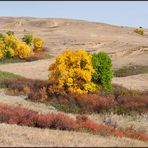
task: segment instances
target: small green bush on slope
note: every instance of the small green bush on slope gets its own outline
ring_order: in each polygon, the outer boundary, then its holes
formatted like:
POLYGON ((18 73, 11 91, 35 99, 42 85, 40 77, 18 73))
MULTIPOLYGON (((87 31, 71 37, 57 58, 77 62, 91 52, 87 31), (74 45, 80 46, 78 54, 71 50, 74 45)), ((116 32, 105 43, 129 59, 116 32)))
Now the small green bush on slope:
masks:
POLYGON ((23 38, 22 39, 26 44, 31 46, 32 44, 33 39, 33 35, 31 34, 25 34, 23 38))

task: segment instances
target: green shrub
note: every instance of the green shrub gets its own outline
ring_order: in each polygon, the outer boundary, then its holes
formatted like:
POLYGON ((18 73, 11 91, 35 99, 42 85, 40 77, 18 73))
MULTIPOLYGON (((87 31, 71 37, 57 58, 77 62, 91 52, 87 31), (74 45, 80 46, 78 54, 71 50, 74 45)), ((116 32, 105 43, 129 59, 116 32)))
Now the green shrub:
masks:
MULTIPOLYGON (((9 72, 6 72, 0 71, 0 80, 15 80, 23 77, 20 76, 9 72)), ((1 86, 1 82, 0 84, 1 86)), ((5 84, 4 83, 4 85, 5 85, 5 84)))
POLYGON ((96 53, 92 54, 92 60, 93 68, 95 69, 95 73, 93 75, 93 79, 94 83, 95 83, 99 86, 103 87, 104 89, 108 91, 112 91, 112 87, 111 82, 113 76, 112 67, 112 63, 111 58, 106 54, 108 53, 103 52, 99 52, 101 53, 95 54, 96 53))
POLYGON ((3 40, 4 38, 4 36, 1 32, 0 34, 0 40, 3 40))
POLYGON ((13 31, 9 31, 5 34, 12 35, 14 35, 14 32, 13 31))
POLYGON ((33 35, 31 34, 25 34, 23 38, 22 39, 25 43, 31 46, 33 38, 33 35))

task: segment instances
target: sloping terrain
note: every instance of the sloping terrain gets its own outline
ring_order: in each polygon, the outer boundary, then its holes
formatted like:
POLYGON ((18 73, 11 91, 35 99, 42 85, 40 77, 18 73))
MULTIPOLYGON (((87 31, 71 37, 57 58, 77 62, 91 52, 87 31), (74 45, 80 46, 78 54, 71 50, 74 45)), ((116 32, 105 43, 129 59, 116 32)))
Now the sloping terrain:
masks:
MULTIPOLYGON (((2 124, 1 122, 0 127, 0 146, 111 146, 122 146, 124 147, 129 146, 134 147, 141 146, 146 147, 148 144, 147 142, 144 142, 127 138, 121 138, 113 137, 111 136, 107 137, 80 132, 66 131, 43 129, 29 127, 14 125, 2 124)), ((147 123, 148 117, 146 114, 141 116, 138 115, 133 117, 129 116, 100 114, 91 114, 93 115, 89 115, 89 118, 94 121, 99 123, 103 123, 103 119, 106 117, 111 118, 112 122, 116 122, 118 128, 122 128, 133 127, 137 130, 139 131, 143 130, 147 132, 148 132, 147 125, 148 127, 148 121, 147 123)), ((0 90, 0 103, 7 103, 7 104, 25 108, 33 110, 42 113, 47 113, 52 112, 57 113, 58 111, 52 107, 41 103, 32 103, 34 102, 24 100, 25 96, 9 96, 4 93, 5 90, 0 90)), ((66 115, 69 115, 70 117, 74 117, 77 115, 70 114, 70 113, 66 115)))
POLYGON ((148 143, 136 140, 132 140, 127 138, 103 137, 98 135, 94 135, 86 133, 74 132, 62 131, 56 130, 42 129, 27 127, 21 127, 16 125, 0 124, 0 146, 22 146, 20 147, 29 146, 35 146, 37 147, 42 146, 61 147, 65 146, 76 147, 80 147, 84 146, 86 147, 90 146, 99 147, 108 147, 106 146, 113 147, 111 146, 116 147, 116 146, 121 147, 125 147, 129 146, 134 147, 147 147, 148 143))
MULTIPOLYGON (((111 114, 107 114, 103 113, 105 114, 94 114, 88 115, 89 118, 94 121, 99 123, 104 124, 103 121, 104 118, 111 118, 112 122, 115 123, 115 122, 117 123, 117 127, 124 128, 128 128, 132 126, 137 130, 143 130, 147 132, 148 134, 148 115, 146 114, 134 116, 135 117, 129 116, 115 115, 111 114)), ((46 105, 43 103, 34 102, 26 100, 25 101, 26 96, 10 96, 6 94, 5 93, 5 89, 1 89, 3 90, 0 90, 0 103, 4 103, 10 105, 17 106, 15 107, 20 107, 28 109, 41 113, 62 113, 68 115, 74 119, 77 114, 68 113, 64 113, 64 112, 58 110, 52 106, 48 105, 46 105)))
MULTIPOLYGON (((13 31, 21 38, 25 32, 30 33, 41 36, 45 40, 45 44, 48 48, 48 53, 55 57, 61 52, 66 49, 73 49, 73 50, 77 49, 84 48, 88 51, 93 52, 97 52, 102 50, 107 52, 112 58, 114 70, 120 68, 124 66, 133 65, 148 65, 148 29, 144 29, 145 31, 144 37, 135 33, 133 28, 121 26, 117 26, 101 23, 91 22, 79 20, 61 19, 52 19, 54 18, 49 19, 45 18, 43 19, 39 18, 23 17, 0 17, 0 32, 5 32, 9 30, 13 31)), ((19 63, 3 65, 0 65, 0 70, 10 72, 24 76, 28 78, 41 79, 48 79, 48 68, 49 66, 55 58, 48 60, 41 60, 33 62, 19 63)), ((134 89, 144 90, 148 90, 148 75, 147 73, 143 75, 132 76, 123 78, 114 78, 113 82, 121 84, 126 87, 134 89)))
MULTIPOLYGON (((49 59, 36 61, 31 62, 17 63, 12 63, 8 64, 0 65, 0 71, 4 71, 9 72, 20 75, 21 76, 28 78, 35 79, 47 80, 48 78, 49 71, 48 70, 49 65, 54 61, 54 57, 53 59, 49 59)), ((125 77, 114 77, 112 81, 114 83, 122 85, 127 88, 132 89, 143 91, 147 91, 148 89, 148 73, 144 73, 146 74, 141 74, 125 77)))
MULTIPOLYGON (((106 51, 112 58, 114 70, 128 65, 148 65, 148 29, 144 29, 145 31, 144 36, 139 35, 134 32, 134 28, 127 27, 121 26, 117 26, 101 23, 91 22, 79 20, 61 19, 45 19, 26 17, 0 17, 0 32, 4 33, 9 30, 13 31, 21 38, 24 33, 32 33, 36 36, 38 35, 42 37, 45 41, 45 46, 48 47, 48 54, 55 56, 50 59, 34 61, 35 62, 30 62, 7 64, 0 65, 0 71, 6 71, 23 76, 27 78, 47 80, 48 78, 48 69, 49 65, 53 62, 56 56, 61 52, 66 49, 71 49, 75 50, 77 49, 84 48, 90 52, 106 51)), ((22 127, 15 125, 0 124, 0 146, 121 146, 131 146, 135 147, 142 146, 148 147, 148 143, 136 140, 125 138, 106 137, 85 133, 64 131, 44 129, 40 129, 27 127, 22 127)), ((17 106, 28 108, 40 112, 57 112, 56 108, 39 103, 35 103, 28 101, 24 100, 25 96, 9 96, 4 94, 4 90, 0 90, 0 102, 10 104, 17 106)), ((123 77, 117 78, 113 78, 113 83, 120 84, 128 88, 137 89, 142 91, 144 90, 148 90, 148 73, 144 74, 140 74, 132 76, 123 77)), ((121 128, 131 126, 138 130, 145 130, 147 133, 147 116, 133 117, 132 119, 127 117, 113 115, 109 115, 121 128)), ((102 120, 105 115, 92 115, 89 117, 97 122, 102 122, 102 120)))
POLYGON ((49 49, 48 52, 53 54, 55 56, 60 52, 68 48, 75 50, 75 49, 84 48, 89 51, 96 52, 103 50, 110 54, 113 60, 113 66, 116 68, 129 64, 144 65, 148 65, 148 58, 146 58, 148 55, 148 29, 145 29, 145 35, 143 36, 135 33, 133 28, 121 26, 117 26, 101 23, 91 22, 79 20, 61 19, 47 19, 23 17, 0 17, 0 32, 5 32, 9 30, 14 31, 20 38, 26 32, 33 33, 34 35, 38 35, 42 37, 45 41, 46 45, 49 49))

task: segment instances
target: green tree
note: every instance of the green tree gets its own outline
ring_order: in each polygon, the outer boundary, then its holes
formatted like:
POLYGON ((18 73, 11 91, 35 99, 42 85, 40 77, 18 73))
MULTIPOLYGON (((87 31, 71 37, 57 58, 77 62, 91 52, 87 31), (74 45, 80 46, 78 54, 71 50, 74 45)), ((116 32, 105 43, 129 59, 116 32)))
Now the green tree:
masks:
POLYGON ((5 34, 12 35, 14 35, 14 32, 13 31, 9 31, 5 34))
POLYGON ((23 38, 22 39, 26 44, 31 46, 32 45, 33 35, 31 34, 25 34, 23 38))
POLYGON ((112 87, 111 83, 113 75, 112 67, 112 63, 111 58, 107 55, 108 54, 104 52, 100 52, 97 54, 92 54, 92 60, 93 68, 95 69, 95 73, 93 75, 93 82, 97 85, 102 87, 106 90, 108 91, 112 91, 112 87))

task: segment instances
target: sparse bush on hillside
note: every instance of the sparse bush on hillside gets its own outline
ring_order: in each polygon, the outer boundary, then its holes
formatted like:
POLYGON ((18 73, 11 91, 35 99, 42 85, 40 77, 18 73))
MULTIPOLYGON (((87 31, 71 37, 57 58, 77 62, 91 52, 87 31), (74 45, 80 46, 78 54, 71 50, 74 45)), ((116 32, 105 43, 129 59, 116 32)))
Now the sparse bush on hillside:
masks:
POLYGON ((25 34, 23 38, 22 39, 27 45, 31 46, 32 44, 33 39, 33 35, 31 34, 25 34))
POLYGON ((140 27, 138 28, 137 28, 133 31, 141 35, 144 35, 144 30, 140 27))
POLYGON ((9 31, 5 33, 10 36, 10 35, 14 35, 14 32, 13 31, 9 31))
POLYGON ((72 50, 67 50, 62 53, 63 54, 58 55, 55 62, 49 67, 49 71, 52 71, 51 75, 49 78, 49 80, 54 80, 55 84, 59 86, 64 88, 65 90, 66 91, 82 93, 86 93, 89 91, 95 91, 95 86, 91 81, 92 77, 92 73, 94 72, 91 61, 91 55, 89 54, 84 50, 70 51, 72 50))
MULTIPOLYGON (((22 37, 22 41, 17 38, 12 31, 8 31, 4 36, 1 32, 0 35, 0 59, 4 59, 2 60, 7 61, 7 59, 12 59, 13 57, 15 58, 26 59, 26 61, 28 57, 28 61, 40 59, 45 58, 47 58, 47 56, 41 53, 35 54, 34 55, 31 47, 33 38, 32 34, 25 34, 23 38, 22 37)), ((43 47, 43 43, 44 43, 42 39, 38 38, 34 38, 34 46, 35 50, 45 50, 45 47, 43 47)), ((17 61, 19 61, 18 59, 17 61)))
POLYGON ((5 47, 6 46, 13 48, 11 49, 16 49, 17 48, 17 44, 18 40, 16 36, 12 35, 8 35, 6 34, 4 38, 5 47))
POLYGON ((40 37, 35 37, 33 40, 33 42, 34 50, 37 51, 43 50, 43 46, 44 42, 40 37))
POLYGON ((112 62, 110 57, 104 52, 100 52, 97 54, 94 53, 92 56, 92 60, 93 68, 95 69, 95 73, 93 75, 93 80, 95 84, 101 86, 105 89, 109 91, 113 90, 112 89, 112 87, 111 83, 113 75, 112 68, 112 62))
POLYGON ((15 50, 15 56, 18 56, 20 58, 26 58, 30 56, 32 52, 32 51, 31 47, 26 44, 27 43, 22 42, 18 42, 17 44, 17 48, 15 50))

